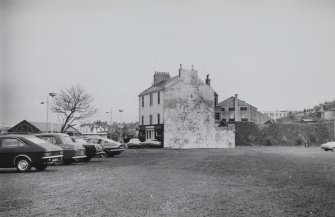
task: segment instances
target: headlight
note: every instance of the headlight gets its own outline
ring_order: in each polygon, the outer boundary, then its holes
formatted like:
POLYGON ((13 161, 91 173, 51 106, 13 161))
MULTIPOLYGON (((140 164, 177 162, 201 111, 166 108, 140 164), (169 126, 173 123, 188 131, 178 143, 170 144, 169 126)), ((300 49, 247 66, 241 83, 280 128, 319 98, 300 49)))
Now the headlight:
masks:
POLYGON ((50 157, 52 154, 50 152, 46 152, 45 154, 44 152, 44 157, 50 157))

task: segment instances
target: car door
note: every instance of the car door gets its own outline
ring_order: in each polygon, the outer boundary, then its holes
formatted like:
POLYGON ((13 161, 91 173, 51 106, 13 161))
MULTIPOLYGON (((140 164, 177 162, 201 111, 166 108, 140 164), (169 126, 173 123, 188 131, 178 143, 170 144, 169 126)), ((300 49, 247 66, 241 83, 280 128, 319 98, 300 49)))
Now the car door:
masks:
POLYGON ((16 138, 2 138, 0 142, 0 163, 2 167, 9 167, 14 166, 14 161, 15 157, 21 154, 23 154, 27 155, 28 150, 29 146, 23 142, 16 138))

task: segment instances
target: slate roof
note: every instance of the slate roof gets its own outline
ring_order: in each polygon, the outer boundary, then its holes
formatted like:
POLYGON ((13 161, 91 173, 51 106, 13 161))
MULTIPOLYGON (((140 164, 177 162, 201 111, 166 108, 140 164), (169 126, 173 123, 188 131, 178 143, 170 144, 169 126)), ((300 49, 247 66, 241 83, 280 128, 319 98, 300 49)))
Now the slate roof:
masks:
POLYGON ((173 77, 172 77, 166 80, 158 82, 158 83, 153 85, 141 93, 140 92, 139 96, 143 96, 151 93, 157 92, 163 90, 166 86, 170 84, 179 78, 179 76, 175 76, 173 77))
MULTIPOLYGON (((221 107, 234 107, 235 103, 235 97, 233 96, 231 97, 230 97, 227 99, 223 101, 218 104, 221 107)), ((246 102, 239 99, 238 100, 238 105, 241 106, 249 106, 255 108, 257 108, 247 103, 246 102)))
MULTIPOLYGON (((37 128, 41 131, 43 132, 47 132, 47 123, 45 122, 32 122, 30 121, 28 122, 37 128)), ((54 123, 53 126, 53 131, 58 132, 62 131, 61 130, 61 125, 57 123, 54 123)), ((49 132, 51 129, 51 123, 49 123, 49 132)))

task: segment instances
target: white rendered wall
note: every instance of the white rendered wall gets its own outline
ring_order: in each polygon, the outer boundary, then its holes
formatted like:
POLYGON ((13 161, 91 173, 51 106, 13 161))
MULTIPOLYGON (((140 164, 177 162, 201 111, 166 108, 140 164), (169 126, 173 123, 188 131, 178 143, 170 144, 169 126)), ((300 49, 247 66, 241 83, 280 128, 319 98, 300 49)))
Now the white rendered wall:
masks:
POLYGON ((144 107, 142 107, 142 97, 140 97, 139 104, 139 124, 142 125, 142 116, 144 116, 144 125, 149 125, 150 123, 149 115, 152 115, 153 117, 153 121, 152 123, 153 125, 158 124, 157 119, 157 115, 159 112, 160 116, 160 124, 164 123, 163 122, 163 111, 164 95, 163 91, 160 91, 160 104, 158 104, 158 94, 157 92, 153 93, 153 105, 150 106, 150 94, 144 96, 144 107))

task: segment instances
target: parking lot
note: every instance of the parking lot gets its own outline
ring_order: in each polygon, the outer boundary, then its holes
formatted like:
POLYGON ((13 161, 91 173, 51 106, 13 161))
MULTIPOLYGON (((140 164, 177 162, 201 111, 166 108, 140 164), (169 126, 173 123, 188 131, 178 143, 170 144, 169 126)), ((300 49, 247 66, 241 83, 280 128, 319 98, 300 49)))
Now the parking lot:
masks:
POLYGON ((114 158, 93 158, 91 162, 49 167, 43 172, 32 171, 28 173, 17 173, 15 169, 0 169, 0 216, 130 216, 334 216, 335 210, 335 152, 326 152, 316 148, 262 147, 241 147, 234 149, 168 150, 160 149, 132 149, 114 158))

